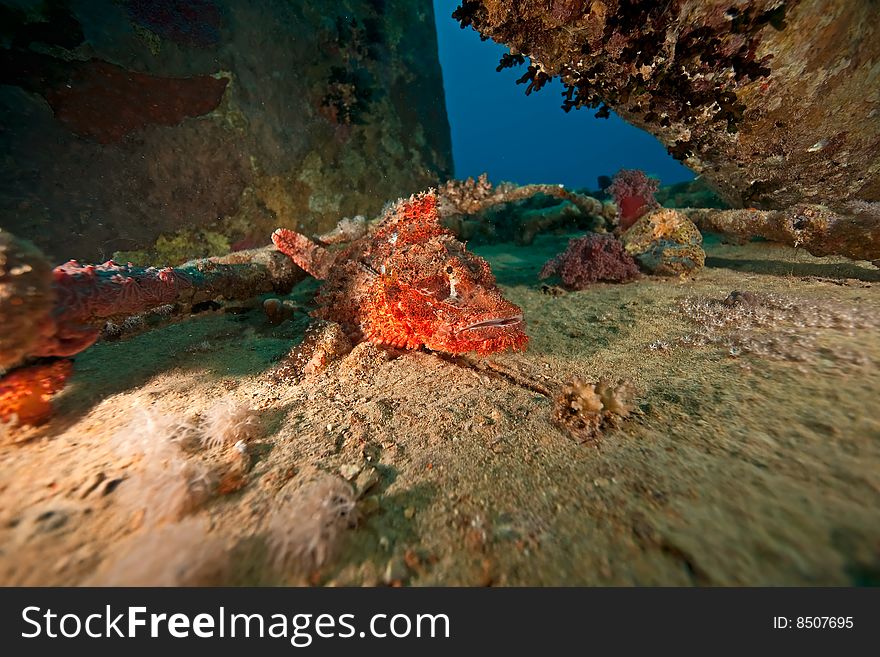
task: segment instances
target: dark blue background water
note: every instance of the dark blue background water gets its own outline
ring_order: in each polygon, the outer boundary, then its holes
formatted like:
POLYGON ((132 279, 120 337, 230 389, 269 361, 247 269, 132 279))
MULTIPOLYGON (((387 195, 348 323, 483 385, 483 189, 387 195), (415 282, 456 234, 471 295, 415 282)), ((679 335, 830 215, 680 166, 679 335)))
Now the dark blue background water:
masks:
POLYGON ((451 128, 456 177, 475 176, 486 170, 493 182, 507 180, 519 183, 561 183, 571 187, 596 188, 598 175, 613 175, 619 168, 639 168, 669 184, 693 178, 692 172, 674 160, 654 137, 613 115, 608 119, 595 119, 595 110, 586 108, 566 113, 560 109, 562 86, 557 80, 526 98, 524 85, 516 85, 515 80, 525 72, 525 66, 495 72, 498 61, 507 48, 490 41, 483 42, 472 28, 463 29, 450 17, 460 0, 433 0, 435 10, 448 113, 451 128))

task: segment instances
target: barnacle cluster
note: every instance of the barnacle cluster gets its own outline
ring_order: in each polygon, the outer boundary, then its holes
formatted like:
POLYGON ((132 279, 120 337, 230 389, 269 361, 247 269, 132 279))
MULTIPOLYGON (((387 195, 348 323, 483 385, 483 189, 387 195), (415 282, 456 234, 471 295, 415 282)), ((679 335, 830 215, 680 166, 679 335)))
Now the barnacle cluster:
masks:
POLYGON ((621 419, 628 417, 634 408, 633 401, 634 390, 631 382, 621 381, 613 383, 604 378, 594 383, 577 376, 562 386, 561 393, 554 399, 553 421, 579 443, 584 443, 596 441, 605 428, 616 425, 621 419))

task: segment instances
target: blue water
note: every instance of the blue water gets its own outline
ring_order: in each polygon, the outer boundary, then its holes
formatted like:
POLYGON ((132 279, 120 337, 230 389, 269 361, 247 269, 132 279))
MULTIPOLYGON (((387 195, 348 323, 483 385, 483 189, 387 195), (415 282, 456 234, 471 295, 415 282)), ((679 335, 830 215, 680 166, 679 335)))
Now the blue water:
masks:
POLYGON ((570 187, 597 188, 597 176, 612 175, 621 168, 638 168, 668 184, 693 179, 693 173, 672 158, 653 136, 627 123, 612 113, 609 119, 595 119, 595 110, 586 108, 565 114, 561 109, 563 87, 557 79, 527 98, 524 85, 514 83, 525 72, 525 66, 496 72, 498 61, 507 48, 490 41, 483 42, 472 28, 463 30, 451 16, 460 0, 433 0, 434 4, 448 115, 450 124, 456 177, 476 176, 485 171, 494 182, 507 180, 519 183, 560 183, 570 187))

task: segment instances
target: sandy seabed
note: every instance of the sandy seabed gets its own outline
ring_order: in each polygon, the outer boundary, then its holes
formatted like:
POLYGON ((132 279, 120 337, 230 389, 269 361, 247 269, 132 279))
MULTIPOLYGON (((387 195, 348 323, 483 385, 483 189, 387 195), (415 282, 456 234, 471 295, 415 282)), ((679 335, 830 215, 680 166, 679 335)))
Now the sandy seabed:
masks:
MULTIPOLYGON (((531 340, 527 351, 492 357, 493 368, 483 369, 418 351, 393 356, 364 344, 320 373, 279 381, 270 374, 310 323, 304 313, 273 327, 258 308, 210 313, 122 340, 100 343, 76 358, 73 382, 56 400, 56 415, 45 428, 8 434, 0 450, 0 583, 18 585, 105 583, 416 585, 852 585, 880 584, 880 269, 842 259, 822 258, 763 242, 734 247, 709 239, 707 267, 689 279, 646 278, 624 285, 601 284, 557 297, 543 292, 536 275, 544 261, 565 246, 565 236, 542 236, 528 249, 503 244, 475 249, 489 260, 507 296, 523 308, 531 340), (237 472, 235 448, 190 449, 186 459, 219 473, 220 490, 169 517, 156 514, 164 493, 143 484, 143 454, 124 446, 152 440, 145 414, 196 423, 220 399, 231 399, 257 410, 266 432, 249 446, 249 464, 237 472), (298 571, 281 568, 272 555, 279 514, 299 484, 320 471, 353 481, 360 521, 333 537, 321 567, 298 571), (581 444, 552 422, 553 392, 574 376, 630 380, 636 391, 636 411, 593 443, 581 444), (761 326, 750 325, 749 312, 731 320, 721 302, 735 290, 763 295, 786 307, 761 326), (707 327, 694 320, 693 307, 718 309, 721 325, 707 327), (152 545, 160 559, 141 559, 134 548, 152 545)), ((291 296, 305 304, 316 285, 308 281, 291 296)))

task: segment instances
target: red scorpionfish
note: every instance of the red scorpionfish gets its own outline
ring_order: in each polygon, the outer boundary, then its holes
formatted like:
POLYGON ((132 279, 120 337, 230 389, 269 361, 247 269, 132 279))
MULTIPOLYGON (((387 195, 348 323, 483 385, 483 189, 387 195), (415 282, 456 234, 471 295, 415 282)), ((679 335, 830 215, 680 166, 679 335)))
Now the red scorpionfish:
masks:
POLYGON ((465 245, 440 223, 435 192, 429 191, 398 202, 389 208, 374 230, 337 251, 332 251, 291 230, 277 229, 271 237, 276 247, 312 276, 325 281, 317 296, 318 309, 311 316, 339 323, 355 341, 366 340, 391 347, 414 349, 424 346, 432 350, 455 354, 474 351, 482 355, 513 349, 524 349, 528 341, 521 309, 503 297, 487 262, 466 250, 465 245))

